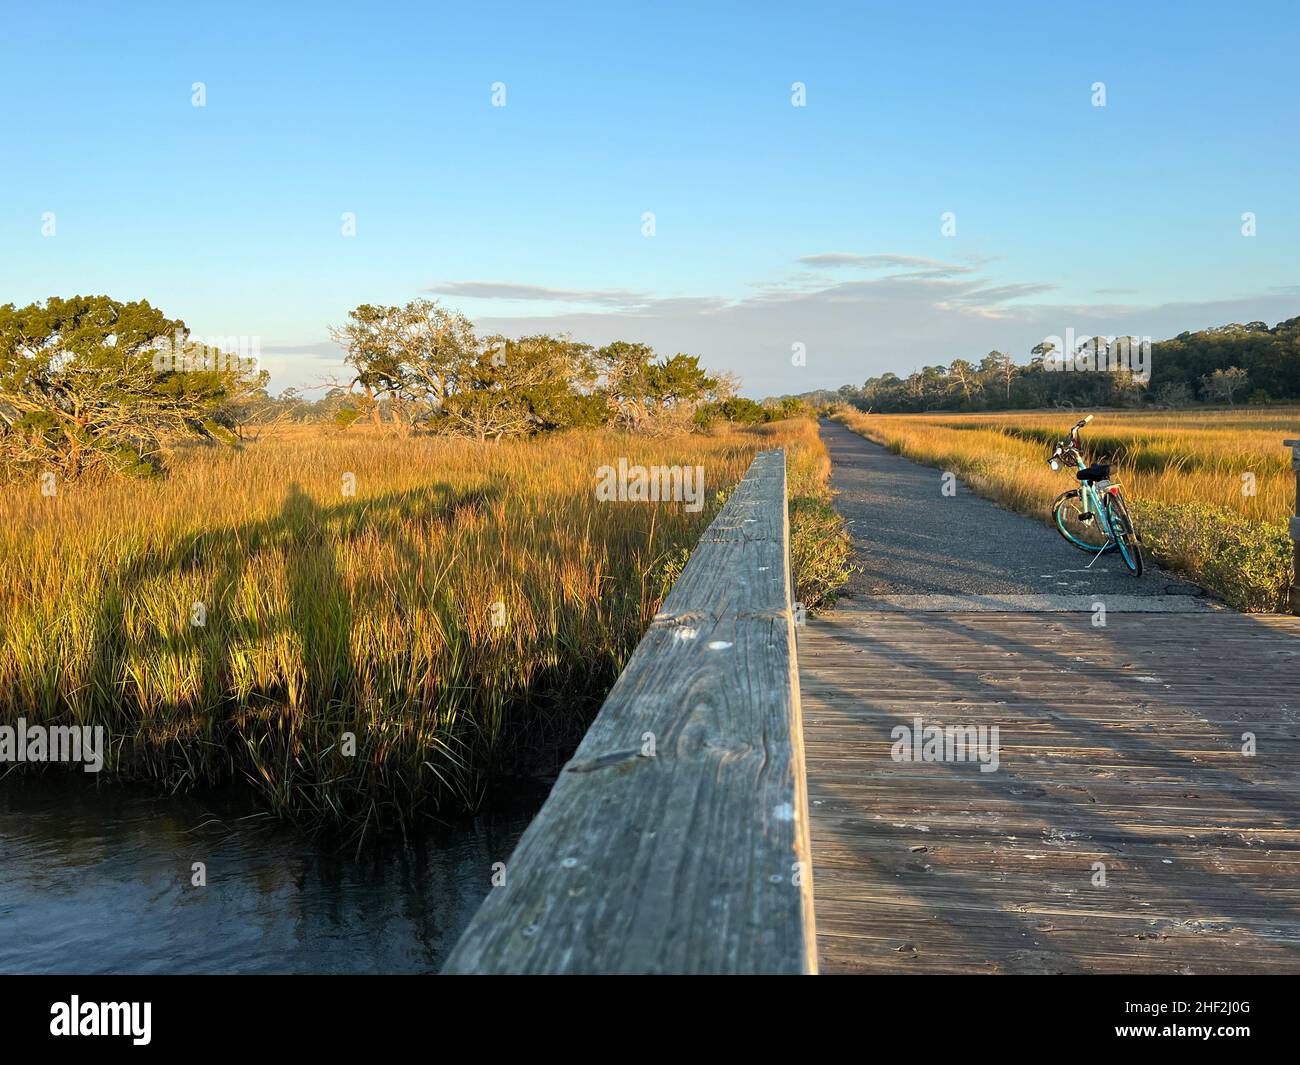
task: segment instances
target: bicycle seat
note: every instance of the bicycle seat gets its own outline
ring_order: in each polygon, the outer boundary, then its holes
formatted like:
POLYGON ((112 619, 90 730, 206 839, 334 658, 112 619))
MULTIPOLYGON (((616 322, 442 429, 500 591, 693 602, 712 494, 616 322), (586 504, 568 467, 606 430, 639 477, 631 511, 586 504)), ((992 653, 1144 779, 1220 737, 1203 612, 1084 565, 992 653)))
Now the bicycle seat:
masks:
POLYGON ((1108 479, 1110 471, 1110 464, 1094 464, 1076 472, 1076 478, 1080 481, 1095 482, 1108 479))

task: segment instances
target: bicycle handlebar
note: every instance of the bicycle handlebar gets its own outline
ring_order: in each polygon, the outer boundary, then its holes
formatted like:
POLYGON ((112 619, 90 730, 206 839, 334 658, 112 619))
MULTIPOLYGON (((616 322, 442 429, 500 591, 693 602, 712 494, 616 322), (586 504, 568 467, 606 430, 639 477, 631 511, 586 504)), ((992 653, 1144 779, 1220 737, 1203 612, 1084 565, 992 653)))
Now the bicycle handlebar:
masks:
MULTIPOLYGON (((1092 421, 1094 416, 1090 414, 1074 425, 1071 430, 1068 450, 1074 451, 1078 449, 1078 431, 1092 421)), ((1067 451, 1066 441, 1059 441, 1055 451, 1049 459, 1049 463, 1054 462, 1067 451)))

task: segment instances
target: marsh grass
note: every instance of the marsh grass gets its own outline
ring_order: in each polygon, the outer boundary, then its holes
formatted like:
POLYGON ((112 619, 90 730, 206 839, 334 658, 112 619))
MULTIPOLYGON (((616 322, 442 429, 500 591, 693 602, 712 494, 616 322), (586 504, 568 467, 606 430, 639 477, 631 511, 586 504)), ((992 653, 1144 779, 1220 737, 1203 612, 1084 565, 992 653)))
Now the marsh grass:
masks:
MULTIPOLYGON (((1255 410, 1206 410, 1161 412, 1100 411, 1082 435, 1089 460, 1114 463, 1112 478, 1121 482, 1148 552, 1163 564, 1190 577, 1243 611, 1272 611, 1281 607, 1291 575, 1291 542, 1285 525, 1295 503, 1295 478, 1282 439, 1298 436, 1300 412, 1292 407, 1255 410)), ((1070 411, 955 415, 866 415, 844 408, 835 416, 851 429, 907 457, 957 473, 978 492, 1016 511, 1048 521, 1052 500, 1074 483, 1069 471, 1052 471, 1046 462, 1050 452, 1080 415, 1070 411)))
POLYGON ((577 742, 671 583, 665 565, 687 552, 758 449, 784 445, 811 498, 824 493, 824 451, 808 419, 744 430, 653 440, 592 431, 503 444, 311 430, 282 435, 238 450, 198 448, 180 455, 166 480, 63 485, 55 498, 43 498, 37 485, 10 485, 0 507, 0 720, 105 725, 112 740, 106 774, 181 788, 247 778, 272 810, 304 820, 370 826, 478 805, 492 776, 553 767, 577 742), (593 490, 595 470, 621 457, 644 464, 705 466, 707 491, 703 511, 690 513, 679 503, 598 503, 593 490), (355 495, 344 495, 344 474, 354 477, 355 495))

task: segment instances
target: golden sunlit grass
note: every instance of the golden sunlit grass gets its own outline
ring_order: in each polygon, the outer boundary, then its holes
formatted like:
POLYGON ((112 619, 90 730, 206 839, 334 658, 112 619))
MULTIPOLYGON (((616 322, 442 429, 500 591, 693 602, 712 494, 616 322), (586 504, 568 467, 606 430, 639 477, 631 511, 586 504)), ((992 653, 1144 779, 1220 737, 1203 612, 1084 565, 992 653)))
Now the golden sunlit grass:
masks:
MULTIPOLYGON (((1285 525, 1295 503, 1295 478, 1283 439, 1300 437, 1300 410, 1270 409, 1160 412, 1100 411, 1082 435, 1089 460, 1113 462, 1148 551, 1163 563, 1190 576, 1243 610, 1278 609, 1290 578, 1291 548, 1285 525)), ((955 472, 978 492, 1012 509, 1047 520, 1052 502, 1059 493, 1075 485, 1070 471, 1052 472, 1046 461, 1055 444, 1081 416, 1069 411, 956 415, 866 415, 845 408, 836 416, 852 429, 912 459, 955 472)))
MULTIPOLYGON (((757 428, 656 440, 592 431, 516 443, 486 444, 437 438, 296 431, 237 450, 197 449, 183 453, 165 480, 62 485, 57 496, 45 499, 36 485, 10 485, 0 509, 0 720, 107 725, 111 741, 110 772, 182 785, 246 776, 276 809, 312 820, 387 821, 422 808, 473 806, 488 774, 563 754, 579 737, 654 612, 681 557, 717 510, 716 493, 738 482, 757 449, 787 446, 793 489, 824 500, 825 455, 810 419, 757 428), (679 503, 599 503, 594 494, 595 470, 624 456, 638 464, 705 466, 705 509, 691 514, 679 503)), ((828 584, 807 565, 814 599, 828 584)))

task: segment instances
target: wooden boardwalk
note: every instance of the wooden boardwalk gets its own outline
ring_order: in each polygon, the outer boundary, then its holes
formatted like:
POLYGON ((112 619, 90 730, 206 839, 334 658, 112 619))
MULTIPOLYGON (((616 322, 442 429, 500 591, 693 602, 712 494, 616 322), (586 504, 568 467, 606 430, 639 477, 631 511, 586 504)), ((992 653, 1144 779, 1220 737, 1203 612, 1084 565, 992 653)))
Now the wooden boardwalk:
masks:
POLYGON ((885 610, 867 604, 843 606, 802 629, 798 646, 811 814, 815 907, 821 972, 1122 973, 1300 972, 1300 618, 1245 616, 1226 611, 1161 613, 1110 611, 1104 627, 1095 627, 1091 611, 885 610), (927 726, 1000 726, 997 771, 981 772, 979 762, 895 761, 892 729, 919 719, 927 726), (1242 754, 1245 733, 1255 736, 1255 755, 1242 754))
POLYGON ((934 508, 934 473, 832 429, 835 485, 855 540, 861 572, 846 603, 795 633, 783 454, 761 453, 703 537, 586 736, 447 962, 444 972, 627 973, 1187 973, 1300 972, 1300 618, 1237 615, 1155 567, 1141 583, 1088 567, 1046 527, 965 493, 934 508), (952 537, 952 528, 980 529, 980 536, 952 537))
POLYGON ((443 968, 445 973, 627 973, 793 974, 813 972, 816 964, 807 805, 791 602, 784 452, 761 452, 704 534, 586 735, 443 968))

